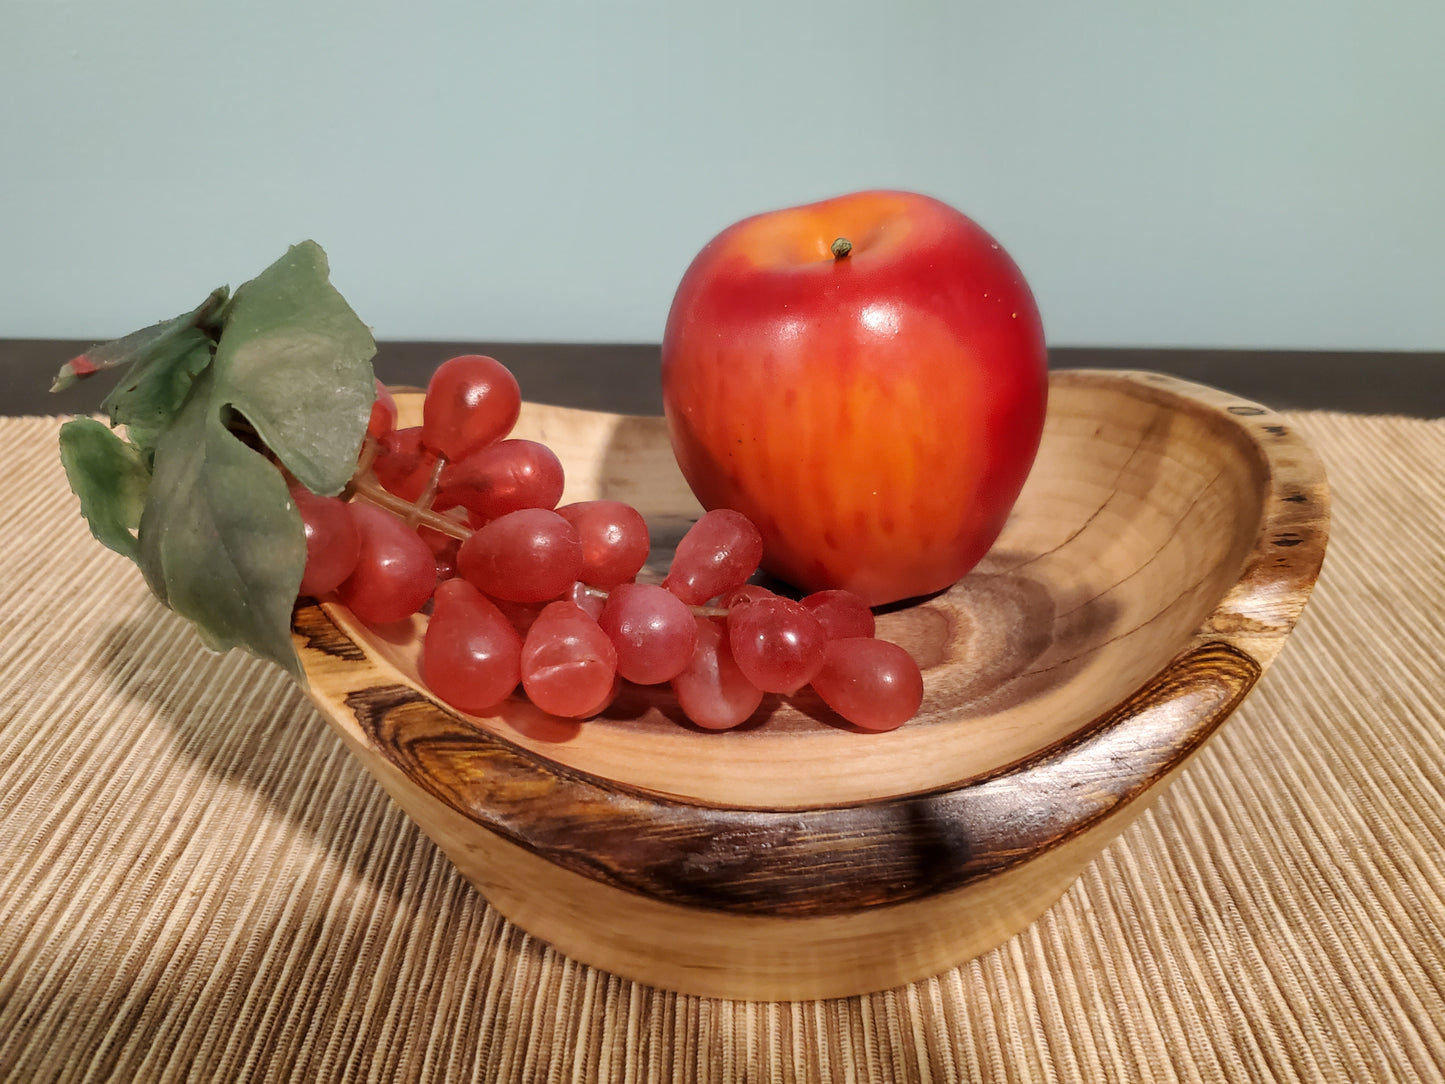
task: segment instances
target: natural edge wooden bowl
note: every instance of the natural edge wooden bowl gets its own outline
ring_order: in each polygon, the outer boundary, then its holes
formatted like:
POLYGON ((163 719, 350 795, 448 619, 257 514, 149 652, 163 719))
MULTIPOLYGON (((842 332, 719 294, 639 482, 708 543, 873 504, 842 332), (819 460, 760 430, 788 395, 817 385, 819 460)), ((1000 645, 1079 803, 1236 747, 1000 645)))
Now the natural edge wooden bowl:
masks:
MULTIPOLYGON (((1031 923, 1168 783, 1236 707, 1283 645, 1320 571, 1327 539, 1328 497, 1322 465, 1300 437, 1272 411, 1212 389, 1152 373, 1054 372, 1039 458, 1005 531, 982 565, 945 594, 880 614, 879 635, 905 645, 924 667, 925 697, 919 716, 891 734, 857 732, 812 698, 771 699, 738 731, 708 733, 686 725, 661 689, 630 689, 600 718, 575 724, 545 717, 518 695, 489 719, 458 714, 429 697, 416 674, 423 620, 370 629, 333 601, 297 605, 293 629, 316 704, 370 772, 503 916, 577 960, 652 985, 697 995, 766 1000, 847 996, 895 986, 938 973, 996 946, 1031 923)), ((635 504, 653 524, 659 566, 698 506, 675 468, 662 418, 611 415, 527 404, 516 433, 548 443, 567 467, 565 501, 607 496, 635 504)), ((418 396, 402 396, 403 423, 419 411, 418 396)))

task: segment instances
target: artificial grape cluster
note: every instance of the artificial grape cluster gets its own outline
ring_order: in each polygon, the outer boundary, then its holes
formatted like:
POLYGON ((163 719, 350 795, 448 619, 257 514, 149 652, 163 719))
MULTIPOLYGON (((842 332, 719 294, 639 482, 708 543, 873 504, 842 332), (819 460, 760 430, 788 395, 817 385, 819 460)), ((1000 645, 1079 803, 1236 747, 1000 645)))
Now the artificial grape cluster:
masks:
POLYGON ((809 685, 832 710, 859 727, 877 731, 893 729, 917 713, 923 693, 920 669, 905 649, 874 636, 874 615, 860 597, 833 589, 795 600, 748 581, 758 569, 764 546, 757 527, 739 512, 721 509, 705 512, 680 541, 663 584, 636 582, 650 552, 649 528, 640 512, 621 501, 593 500, 557 507, 564 488, 563 468, 556 455, 540 443, 510 437, 522 400, 516 379, 491 357, 466 355, 442 363, 427 385, 421 426, 397 429, 396 403, 380 382, 358 471, 344 498, 319 497, 296 485, 291 489, 307 534, 307 559, 300 593, 314 597, 331 593, 367 624, 398 622, 431 606, 421 654, 421 677, 435 696, 463 712, 485 713, 521 688, 537 708, 562 718, 588 718, 606 709, 625 681, 645 685, 670 684, 681 711, 700 728, 720 730, 736 727, 757 711, 766 693, 793 694, 809 685))

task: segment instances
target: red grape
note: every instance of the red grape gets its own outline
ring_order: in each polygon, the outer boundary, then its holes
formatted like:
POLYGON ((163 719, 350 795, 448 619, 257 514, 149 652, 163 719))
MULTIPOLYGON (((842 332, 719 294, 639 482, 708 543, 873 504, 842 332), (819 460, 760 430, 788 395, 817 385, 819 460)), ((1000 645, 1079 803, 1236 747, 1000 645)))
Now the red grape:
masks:
POLYGON ((544 445, 530 440, 512 439, 486 446, 458 461, 449 462, 442 471, 436 505, 440 508, 461 505, 486 521, 525 508, 554 508, 564 489, 564 469, 555 454, 544 445))
POLYGON ((599 618, 608 596, 590 587, 579 578, 564 598, 572 602, 595 619, 599 618))
POLYGON ((750 717, 760 705, 763 695, 744 675, 733 658, 724 624, 719 619, 696 617, 697 643, 692 657, 686 668, 672 679, 672 688, 682 712, 695 724, 706 729, 720 730, 734 728, 750 717))
POLYGON ((520 390, 513 374, 493 358, 477 355, 462 355, 442 363, 430 378, 423 404, 423 439, 426 446, 453 461, 458 461, 475 451, 503 438, 515 426, 520 410, 520 390))
POLYGON ((492 597, 491 599, 510 624, 524 637, 544 608, 551 603, 545 602, 516 602, 500 598, 492 597))
POLYGON ((757 569, 763 553, 763 539, 756 526, 745 515, 730 509, 722 508, 708 511, 693 525, 679 542, 664 585, 688 605, 700 605, 712 598, 742 585, 757 569))
POLYGON ((391 392, 379 379, 375 379, 376 397, 373 403, 368 424, 367 435, 379 440, 394 430, 398 414, 396 402, 391 392))
POLYGON ((432 553, 435 561, 437 580, 442 580, 452 578, 458 575, 456 565, 461 539, 423 524, 417 524, 415 531, 432 553))
POLYGON ((420 610, 436 587, 436 562, 430 549, 402 520, 388 512, 359 500, 350 506, 351 516, 359 538, 358 558, 353 572, 337 589, 339 600, 365 622, 377 624, 399 621, 420 610))
POLYGON ((923 698, 922 676, 916 661, 901 647, 888 641, 861 637, 832 640, 827 644, 824 664, 812 681, 812 688, 831 709, 848 721, 868 730, 883 731, 895 729, 917 713, 923 698))
POLYGON ((611 641, 592 617, 570 601, 558 601, 547 604, 527 631, 521 654, 521 681, 528 696, 536 706, 550 714, 566 718, 584 718, 597 713, 612 701, 617 664, 617 652, 611 641))
POLYGON ((289 490, 301 518, 306 538, 306 560, 298 594, 311 597, 319 597, 333 590, 353 572, 359 555, 360 541, 348 504, 339 498, 319 496, 297 484, 289 490))
POLYGON ((372 468, 380 484, 390 492, 410 502, 417 502, 425 490, 435 470, 437 456, 422 445, 420 427, 410 427, 391 431, 380 440, 372 468))
POLYGON ((623 502, 612 500, 593 500, 569 504, 556 510, 577 529, 583 548, 583 566, 578 578, 584 583, 603 588, 610 588, 633 579, 644 565, 650 552, 650 534, 645 519, 635 508, 623 502))
POLYGON ((657 585, 628 583, 613 588, 597 622, 617 649, 619 674, 626 680, 645 685, 669 681, 684 669, 692 658, 697 636, 696 621, 687 606, 669 592, 657 585))
POLYGON ((760 585, 754 584, 745 584, 720 596, 719 603, 722 608, 729 609, 746 605, 756 602, 770 600, 777 597, 776 593, 760 585))
POLYGON ((849 591, 838 589, 830 589, 813 593, 801 599, 801 604, 817 618, 829 639, 874 636, 875 619, 872 611, 861 597, 849 591))
MULTIPOLYGON (((439 553, 450 545, 461 541, 459 535, 434 527, 427 523, 418 523, 416 531, 434 552, 439 553)), ((454 508, 438 513, 440 517, 456 524, 458 528, 467 527, 467 516, 464 509, 454 508)))
POLYGON ((436 572, 436 578, 439 582, 459 576, 457 569, 457 556, 460 545, 460 540, 450 539, 447 545, 439 549, 433 549, 436 572))
POLYGON ((812 614, 798 603, 780 596, 733 606, 727 620, 730 646, 736 662, 749 681, 765 692, 792 693, 807 684, 822 665, 827 638, 822 626, 812 614))
POLYGON ((516 602, 536 602, 557 598, 570 589, 580 571, 582 559, 581 543, 574 528, 555 512, 543 509, 522 509, 500 517, 484 525, 463 543, 458 553, 457 566, 462 576, 487 595, 516 602))
POLYGON ((708 511, 682 537, 663 586, 633 582, 649 557, 651 538, 642 513, 618 500, 589 500, 557 508, 565 483, 562 465, 552 450, 535 441, 505 438, 520 414, 520 393, 514 376, 492 358, 465 354, 439 366, 428 385, 421 426, 396 429, 397 402, 379 380, 368 426, 374 476, 389 493, 473 528, 464 542, 428 524, 414 525, 373 504, 318 497, 298 485, 292 491, 309 547, 299 593, 314 596, 331 591, 362 620, 376 625, 405 619, 435 599, 419 658, 422 679, 439 699, 466 713, 487 713, 521 686, 533 704, 550 715, 574 719, 591 718, 613 701, 623 680, 645 685, 670 682, 679 710, 699 728, 733 729, 756 714, 766 693, 793 694, 808 684, 837 715, 866 730, 892 730, 918 712, 923 694, 921 671, 903 648, 874 638, 874 615, 860 596, 844 590, 821 590, 797 602, 748 581, 762 559, 762 536, 748 517, 727 508, 708 511), (727 617, 696 616, 690 610, 715 598, 727 617))
POLYGON ((462 711, 479 714, 495 706, 514 691, 520 680, 521 637, 492 602, 464 580, 452 578, 436 587, 434 607, 424 637, 421 659, 421 675, 428 688, 441 700, 462 711))

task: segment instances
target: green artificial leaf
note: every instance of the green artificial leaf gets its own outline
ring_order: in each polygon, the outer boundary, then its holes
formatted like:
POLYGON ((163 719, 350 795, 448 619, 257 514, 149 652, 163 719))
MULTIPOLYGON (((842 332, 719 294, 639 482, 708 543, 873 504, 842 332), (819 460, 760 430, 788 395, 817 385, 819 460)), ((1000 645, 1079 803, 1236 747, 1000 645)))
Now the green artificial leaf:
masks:
POLYGON ((51 386, 51 392, 59 392, 73 385, 80 379, 98 372, 134 362, 140 362, 153 353, 168 352, 171 341, 190 332, 201 331, 210 337, 217 329, 229 296, 228 287, 220 287, 215 290, 195 309, 176 317, 139 330, 116 340, 97 345, 61 366, 51 386))
POLYGON ((60 429, 60 454, 71 488, 80 499, 81 509, 94 537, 104 545, 135 561, 139 555, 134 533, 139 527, 150 477, 140 450, 94 419, 78 418, 66 422, 60 429))
POLYGON ((353 475, 375 395, 374 379, 370 363, 376 348, 370 332, 328 280, 326 254, 312 241, 291 247, 283 258, 235 291, 215 355, 216 395, 246 418, 264 443, 308 490, 328 496, 340 492, 353 475))
POLYGON ((205 332, 189 326, 159 342, 139 357, 125 378, 101 404, 108 411, 112 425, 126 425, 129 439, 147 454, 153 454, 157 437, 172 420, 184 404, 196 376, 212 362, 214 343, 205 332))
POLYGON ((368 330, 328 281, 326 256, 310 241, 292 247, 284 257, 233 293, 222 287, 193 311, 100 346, 67 363, 56 377, 56 390, 83 376, 129 363, 132 368, 104 402, 112 427, 125 426, 129 442, 89 418, 66 424, 61 455, 95 537, 135 560, 157 598, 195 625, 206 644, 219 651, 241 646, 305 679, 290 637, 290 620, 305 563, 305 533, 278 461, 311 490, 327 494, 340 492, 353 475, 376 390, 370 362, 376 348, 368 330))
POLYGON ((238 646, 276 662, 304 681, 288 629, 304 566, 306 549, 304 530, 281 473, 265 456, 245 444, 224 425, 227 408, 212 369, 197 377, 189 400, 157 442, 153 480, 139 524, 138 562, 152 591, 177 613, 193 622, 207 645, 220 652, 238 646))

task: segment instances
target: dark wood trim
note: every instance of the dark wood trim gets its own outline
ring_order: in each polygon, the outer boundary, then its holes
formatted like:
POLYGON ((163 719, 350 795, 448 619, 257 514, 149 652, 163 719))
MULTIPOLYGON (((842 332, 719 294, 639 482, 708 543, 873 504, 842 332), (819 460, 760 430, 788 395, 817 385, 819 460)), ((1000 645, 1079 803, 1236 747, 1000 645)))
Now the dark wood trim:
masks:
MULTIPOLYGON (((730 913, 797 917, 842 914, 954 890, 1009 869, 1087 830, 1148 792, 1206 740, 1253 686, 1261 669, 1251 657, 1225 643, 1212 643, 1188 653, 1077 737, 1005 772, 943 791, 826 809, 780 810, 730 809, 677 801, 556 765, 469 725, 407 685, 376 686, 352 694, 346 701, 371 741, 407 778, 473 822, 574 873, 663 902, 730 913)), ((328 620, 319 606, 297 609, 297 629, 305 636, 324 631, 328 620)))
MULTIPOLYGON (((1161 348, 1055 347, 1050 352, 1054 369, 1091 368, 1156 371, 1209 385, 1281 410, 1321 409, 1445 418, 1445 352, 1410 352, 1161 348)), ((504 361, 517 375, 525 396, 533 401, 615 413, 656 414, 662 410, 658 377, 660 349, 657 344, 382 342, 375 363, 379 377, 391 384, 422 385, 438 362, 460 351, 490 353, 504 361)), ((93 410, 105 392, 82 385, 54 397, 48 393, 49 381, 60 364, 91 345, 80 340, 0 340, 0 414, 69 413, 93 410)))

